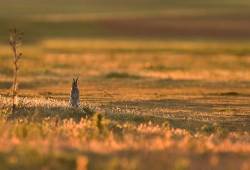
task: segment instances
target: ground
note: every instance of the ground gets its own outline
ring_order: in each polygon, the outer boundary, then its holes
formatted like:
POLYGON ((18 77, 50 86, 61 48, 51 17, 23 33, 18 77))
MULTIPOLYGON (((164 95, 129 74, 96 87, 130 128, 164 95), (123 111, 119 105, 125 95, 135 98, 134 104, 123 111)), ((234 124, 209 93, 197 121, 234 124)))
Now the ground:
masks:
POLYGON ((188 3, 158 0, 153 3, 147 0, 142 4, 138 1, 119 4, 111 0, 104 3, 93 1, 76 1, 70 4, 63 1, 65 5, 59 7, 57 1, 49 3, 45 1, 38 6, 31 1, 25 1, 23 5, 14 0, 12 4, 4 2, 5 9, 1 5, 0 24, 4 27, 0 31, 0 109, 0 157, 1 169, 169 169, 182 170, 187 169, 198 170, 223 169, 232 170, 237 169, 246 170, 250 169, 250 107, 249 103, 250 91, 250 71, 249 10, 249 3, 244 1, 217 2, 213 1, 203 4, 193 0, 188 3), (24 54, 20 62, 19 87, 19 106, 15 114, 11 114, 10 109, 11 102, 12 62, 11 53, 7 41, 7 28, 14 25, 24 31, 23 45, 19 48, 24 54), (68 103, 72 78, 78 76, 82 108, 72 109, 68 103), (12 15, 7 10, 13 10, 12 15))

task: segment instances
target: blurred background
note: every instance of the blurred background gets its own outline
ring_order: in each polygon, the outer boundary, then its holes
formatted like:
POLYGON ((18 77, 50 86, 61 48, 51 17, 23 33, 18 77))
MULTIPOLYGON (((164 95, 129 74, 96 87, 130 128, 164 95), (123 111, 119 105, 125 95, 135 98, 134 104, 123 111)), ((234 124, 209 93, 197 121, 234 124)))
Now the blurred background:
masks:
POLYGON ((15 26, 26 33, 25 41, 31 43, 53 38, 78 38, 84 39, 88 38, 109 39, 144 39, 148 40, 153 39, 170 40, 168 39, 195 40, 208 40, 215 39, 224 40, 235 39, 248 40, 250 37, 250 1, 244 0, 211 0, 207 1, 193 0, 99 0, 55 0, 51 1, 47 0, 1 0, 0 3, 0 39, 2 43, 6 42, 8 29, 15 26))
POLYGON ((54 85, 59 81, 70 81, 72 76, 79 75, 87 79, 97 76, 105 77, 111 73, 111 77, 134 77, 159 78, 216 80, 229 79, 248 80, 247 76, 250 65, 248 58, 239 58, 239 56, 249 56, 250 52, 250 1, 244 0, 211 0, 207 1, 193 0, 66 0, 0 0, 0 87, 7 88, 11 87, 12 64, 12 54, 8 44, 8 29, 15 27, 24 33, 23 45, 20 49, 24 54, 21 64, 20 72, 22 80, 21 87, 27 89, 54 85), (32 80, 35 84, 28 83, 32 80))

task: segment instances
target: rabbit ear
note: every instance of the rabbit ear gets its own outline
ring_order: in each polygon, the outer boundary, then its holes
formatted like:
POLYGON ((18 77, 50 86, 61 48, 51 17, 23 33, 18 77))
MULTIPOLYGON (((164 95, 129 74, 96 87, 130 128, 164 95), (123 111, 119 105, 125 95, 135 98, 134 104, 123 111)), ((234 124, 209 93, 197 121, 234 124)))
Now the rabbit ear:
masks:
POLYGON ((77 84, 77 81, 74 77, 73 80, 72 84, 73 82, 73 84, 77 84))

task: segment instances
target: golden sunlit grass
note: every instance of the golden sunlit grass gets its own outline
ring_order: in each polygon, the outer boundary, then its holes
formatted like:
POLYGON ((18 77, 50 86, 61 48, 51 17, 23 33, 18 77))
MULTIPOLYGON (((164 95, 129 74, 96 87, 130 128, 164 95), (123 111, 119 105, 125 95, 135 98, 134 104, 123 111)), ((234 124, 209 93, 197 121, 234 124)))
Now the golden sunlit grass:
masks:
POLYGON ((249 169, 250 138, 249 131, 249 106, 248 99, 250 95, 249 82, 249 72, 250 62, 247 42, 241 44, 233 43, 224 43, 177 41, 151 41, 84 39, 50 39, 23 46, 24 57, 20 63, 20 89, 19 106, 16 114, 10 114, 10 93, 12 70, 10 48, 4 45, 0 45, 0 101, 0 110, 1 114, 0 125, 0 162, 3 169, 35 169, 39 168, 50 169, 122 169, 126 170, 141 169, 173 169, 177 170, 194 169, 235 169, 239 167, 243 170, 249 169), (82 107, 78 109, 70 108, 68 104, 71 80, 76 74, 80 76, 79 82, 82 107))
POLYGON ((208 1, 191 0, 184 2, 168 0, 130 0, 126 1, 108 0, 53 0, 12 0, 10 1, 1 1, 0 12, 0 169, 49 170, 59 169, 96 170, 236 170, 250 170, 250 107, 249 103, 250 91, 250 79, 249 2, 242 0, 218 1, 214 0, 208 1), (19 103, 15 113, 11 115, 12 53, 8 45, 6 32, 14 23, 24 34, 22 50, 24 55, 20 61, 19 88, 19 103), (72 109, 69 105, 69 97, 72 78, 79 75, 81 107, 72 109))
MULTIPOLYGON (((26 105, 25 107, 47 108, 51 110, 56 107, 60 113, 55 116, 55 110, 53 114, 48 114, 41 119, 41 114, 45 114, 43 111, 38 109, 39 112, 22 118, 18 118, 11 121, 1 118, 0 123, 0 134, 1 138, 0 157, 1 164, 3 168, 7 168, 22 167, 26 169, 32 169, 32 167, 45 166, 50 169, 56 168, 63 169, 73 169, 80 166, 87 169, 146 169, 153 169, 151 168, 163 169, 159 165, 164 165, 171 169, 178 169, 179 166, 184 169, 188 169, 194 166, 198 169, 203 168, 203 169, 220 168, 225 160, 233 160, 232 154, 240 156, 240 160, 229 163, 222 166, 232 169, 239 166, 243 169, 249 168, 249 152, 250 154, 249 132, 231 132, 225 133, 217 126, 211 127, 213 131, 208 130, 209 126, 201 129, 199 132, 193 133, 183 129, 174 128, 167 122, 160 124, 144 123, 136 124, 125 122, 121 123, 104 119, 100 122, 99 129, 95 118, 89 119, 82 118, 74 122, 74 115, 69 119, 65 119, 61 116, 69 111, 66 103, 54 100, 32 99, 32 103, 26 105), (169 155, 166 158, 174 161, 165 161, 163 154, 169 155), (206 167, 200 162, 198 157, 202 157, 206 167), (146 156, 147 154, 152 155, 159 153, 157 157, 146 156), (146 168, 144 162, 148 162, 146 168), (158 164, 153 163, 154 159, 158 164), (119 161, 115 163, 112 161, 119 161)), ((0 99, 5 102, 4 106, 8 105, 8 101, 5 97, 0 99)))
POLYGON ((45 40, 41 42, 41 46, 46 49, 55 50, 73 50, 78 51, 79 49, 86 50, 118 50, 137 51, 135 50, 144 51, 151 51, 149 50, 156 51, 174 51, 179 52, 177 51, 183 52, 182 51, 194 53, 209 53, 230 52, 239 52, 244 49, 249 50, 249 42, 242 43, 221 41, 216 42, 216 41, 209 42, 199 41, 181 41, 171 40, 167 41, 159 40, 149 40, 151 41, 143 40, 133 40, 99 39, 91 39, 66 39, 68 40, 62 39, 53 39, 45 40))
MULTIPOLYGON (((245 42, 215 41, 202 41, 198 40, 194 41, 184 40, 180 41, 176 40, 139 40, 129 39, 125 40, 119 39, 92 39, 61 39, 51 39, 43 40, 38 43, 31 45, 26 45, 23 48, 28 56, 38 55, 42 52, 52 51, 57 52, 64 52, 73 53, 80 52, 80 53, 88 51, 90 52, 95 51, 101 51, 105 50, 108 51, 141 52, 145 51, 162 52, 166 51, 179 53, 204 54, 222 54, 229 53, 240 55, 244 55, 245 51, 247 54, 249 51, 249 42, 245 42)), ((1 56, 10 55, 9 46, 1 44, 0 47, 1 51, 0 52, 1 56)))
MULTIPOLYGON (((72 39, 66 40, 58 39, 45 40, 40 43, 32 45, 26 45, 22 48, 25 56, 21 64, 22 68, 20 74, 27 78, 36 75, 37 77, 41 76, 54 77, 69 75, 74 72, 78 74, 81 73, 86 77, 91 76, 104 76, 111 73, 123 73, 146 78, 162 78, 204 80, 237 80, 241 81, 249 79, 248 73, 248 69, 250 61, 247 53, 248 47, 248 43, 239 44, 235 43, 197 42, 151 41, 109 40, 76 40, 72 39), (36 69, 30 69, 30 65, 36 66, 36 69)), ((0 48, 1 71, 2 79, 6 76, 10 75, 12 70, 11 61, 9 57, 11 54, 8 46, 1 45, 0 48)))

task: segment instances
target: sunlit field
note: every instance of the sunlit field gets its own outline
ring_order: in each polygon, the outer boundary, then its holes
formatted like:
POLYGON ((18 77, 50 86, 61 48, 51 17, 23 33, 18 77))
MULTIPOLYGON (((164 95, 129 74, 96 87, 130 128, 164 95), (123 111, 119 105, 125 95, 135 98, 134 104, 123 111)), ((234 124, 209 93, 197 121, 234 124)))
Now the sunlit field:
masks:
POLYGON ((107 0, 103 1, 97 0, 52 1, 44 0, 12 0, 8 1, 0 0, 0 165, 0 169, 33 169, 52 170, 56 169, 99 170, 234 170, 250 170, 250 6, 250 2, 242 0, 214 1, 203 2, 196 0, 191 0, 186 2, 167 0, 132 0, 124 1, 107 0), (24 32, 23 43, 18 49, 24 54, 20 61, 19 84, 19 105, 15 113, 11 114, 11 91, 13 75, 12 52, 8 43, 8 29, 14 26, 24 32), (81 107, 73 109, 69 104, 72 78, 78 76, 79 80, 81 107))

